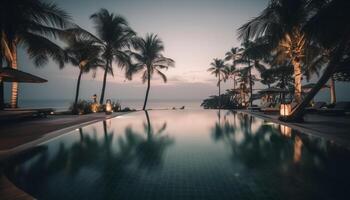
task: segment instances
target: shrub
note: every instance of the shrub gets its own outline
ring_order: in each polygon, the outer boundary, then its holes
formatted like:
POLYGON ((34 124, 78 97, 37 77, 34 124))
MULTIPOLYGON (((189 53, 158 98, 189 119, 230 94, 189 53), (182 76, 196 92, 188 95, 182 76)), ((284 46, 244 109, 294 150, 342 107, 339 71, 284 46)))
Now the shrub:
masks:
POLYGON ((132 109, 128 107, 124 107, 126 108, 120 110, 120 112, 124 112, 137 111, 134 109, 132 109))
POLYGON ((114 102, 112 102, 112 108, 114 112, 117 112, 121 110, 121 105, 119 101, 118 100, 114 102))
POLYGON ((79 100, 75 105, 73 102, 69 109, 73 114, 78 114, 80 115, 85 114, 92 113, 92 104, 94 103, 83 100, 79 100))

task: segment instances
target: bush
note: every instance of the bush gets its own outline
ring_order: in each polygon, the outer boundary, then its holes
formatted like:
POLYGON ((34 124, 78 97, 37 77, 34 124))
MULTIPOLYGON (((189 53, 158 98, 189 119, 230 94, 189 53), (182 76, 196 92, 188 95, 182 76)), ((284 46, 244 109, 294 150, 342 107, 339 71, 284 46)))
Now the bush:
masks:
MULTIPOLYGON (((205 109, 217 109, 219 108, 219 104, 220 100, 219 97, 214 95, 215 96, 211 96, 208 98, 203 100, 202 104, 200 105, 205 109)), ((239 108, 239 106, 230 96, 226 94, 222 94, 221 97, 221 108, 224 109, 232 109, 239 108)))
POLYGON ((117 112, 121 110, 121 105, 119 101, 118 100, 114 102, 112 102, 112 108, 114 112, 117 112))
POLYGON ((75 105, 73 102, 69 109, 73 114, 78 114, 80 115, 85 114, 92 113, 92 104, 94 103, 83 100, 79 100, 75 105))
POLYGON ((137 111, 134 109, 132 109, 128 107, 124 107, 126 108, 120 110, 120 112, 124 112, 137 111))

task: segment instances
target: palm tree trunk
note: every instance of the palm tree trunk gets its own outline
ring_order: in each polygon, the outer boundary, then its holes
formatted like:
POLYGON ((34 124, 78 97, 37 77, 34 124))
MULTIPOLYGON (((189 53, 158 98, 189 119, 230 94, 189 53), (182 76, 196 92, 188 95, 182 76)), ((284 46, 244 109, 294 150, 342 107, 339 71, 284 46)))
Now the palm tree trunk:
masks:
POLYGON ((323 74, 319 80, 316 84, 307 95, 300 104, 298 104, 296 108, 292 111, 291 115, 286 117, 280 117, 279 119, 282 121, 292 122, 303 121, 303 116, 305 112, 305 108, 309 105, 310 102, 324 85, 325 85, 331 76, 333 75, 337 65, 342 56, 343 51, 345 47, 346 42, 340 42, 341 46, 338 47, 332 57, 332 58, 328 64, 323 74))
POLYGON ((302 88, 301 83, 302 74, 301 70, 301 66, 299 58, 294 58, 296 59, 293 59, 292 63, 294 70, 294 85, 295 89, 294 92, 294 96, 295 102, 299 104, 302 100, 301 92, 302 88))
POLYGON ((250 106, 252 106, 253 102, 253 93, 252 82, 251 67, 249 67, 249 78, 250 92, 250 106))
POLYGON ((104 101, 105 90, 106 86, 106 82, 107 78, 108 70, 110 67, 110 61, 108 60, 107 59, 106 66, 103 79, 103 84, 101 94, 100 100, 100 104, 102 105, 104 101))
POLYGON ((76 105, 78 101, 79 94, 80 86, 81 77, 83 72, 84 71, 80 70, 77 82, 76 91, 74 105, 76 105))
POLYGON ((335 104, 336 102, 336 93, 335 86, 335 82, 332 76, 330 79, 330 90, 331 100, 331 104, 335 104))
POLYGON ((221 83, 220 74, 219 72, 218 79, 219 77, 218 83, 219 91, 218 96, 219 94, 218 98, 219 96, 219 109, 221 109, 221 83))
POLYGON ((147 110, 145 110, 145 112, 147 123, 147 139, 150 140, 152 136, 151 131, 151 125, 149 115, 147 110))
POLYGON ((151 69, 147 68, 147 77, 148 75, 147 79, 148 77, 147 82, 147 87, 146 94, 144 102, 143 109, 144 111, 146 108, 146 103, 147 105, 148 98, 150 87, 150 70, 151 69))
MULTIPOLYGON (((3 110, 4 108, 4 84, 2 80, 1 79, 0 77, 0 110, 3 110)), ((3 67, 2 64, 3 64, 2 60, 3 61, 2 57, 0 57, 0 69, 4 68, 3 67)))
POLYGON ((234 91, 236 88, 236 75, 235 73, 233 77, 234 85, 234 91))
MULTIPOLYGON (((18 94, 19 86, 17 82, 13 82, 12 84, 11 95, 11 108, 17 108, 18 106, 18 94)), ((11 68, 16 69, 18 68, 17 63, 17 47, 15 42, 13 42, 11 47, 12 55, 12 60, 10 64, 11 68)))

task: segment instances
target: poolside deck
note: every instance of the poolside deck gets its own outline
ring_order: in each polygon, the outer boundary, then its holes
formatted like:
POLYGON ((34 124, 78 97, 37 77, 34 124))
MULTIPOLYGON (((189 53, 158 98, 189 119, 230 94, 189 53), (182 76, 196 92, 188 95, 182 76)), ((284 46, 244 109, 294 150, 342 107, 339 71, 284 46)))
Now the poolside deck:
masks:
POLYGON ((80 116, 74 115, 51 115, 46 118, 36 118, 27 120, 8 122, 4 123, 0 123, 0 159, 6 154, 12 150, 19 147, 27 144, 37 140, 44 140, 54 136, 58 135, 60 130, 69 131, 65 129, 74 129, 83 125, 110 118, 120 115, 125 113, 114 113, 110 115, 107 115, 103 113, 95 113, 97 114, 81 115, 80 116), (53 134, 56 130, 57 133, 53 134))

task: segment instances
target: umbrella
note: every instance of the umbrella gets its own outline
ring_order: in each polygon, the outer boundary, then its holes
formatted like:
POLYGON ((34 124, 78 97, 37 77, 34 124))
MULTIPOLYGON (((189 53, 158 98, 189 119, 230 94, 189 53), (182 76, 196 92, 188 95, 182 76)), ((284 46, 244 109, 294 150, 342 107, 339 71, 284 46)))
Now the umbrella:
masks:
POLYGON ((42 83, 47 82, 47 80, 36 76, 25 72, 8 67, 0 69, 0 80, 6 82, 17 82, 34 83, 42 83))

